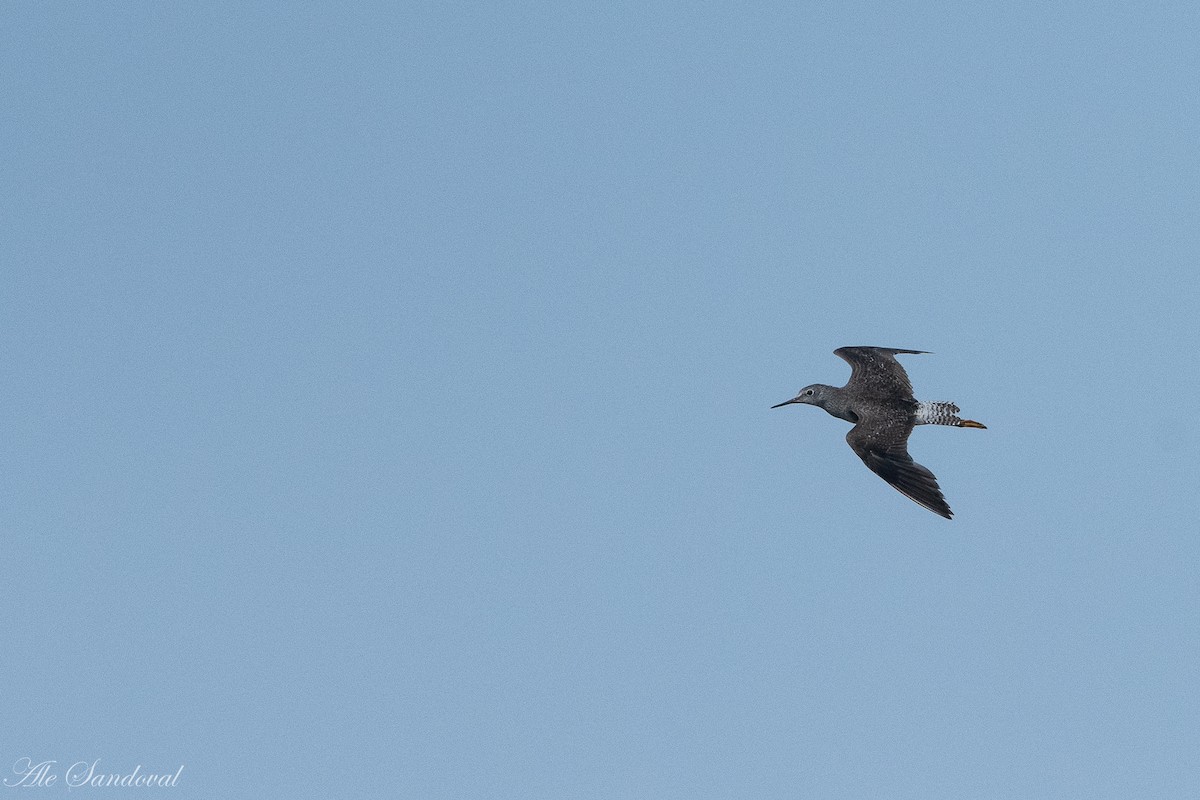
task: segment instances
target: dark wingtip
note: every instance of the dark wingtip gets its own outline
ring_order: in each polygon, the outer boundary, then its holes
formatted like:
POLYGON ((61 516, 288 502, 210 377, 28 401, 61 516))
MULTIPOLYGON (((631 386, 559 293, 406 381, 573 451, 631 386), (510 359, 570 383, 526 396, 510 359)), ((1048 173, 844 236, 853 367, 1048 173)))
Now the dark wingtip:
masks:
POLYGON ((919 505, 948 520, 953 520, 953 512, 944 500, 939 504, 933 504, 919 500, 909 495, 910 499, 912 499, 919 505))
POLYGON ((949 506, 941 496, 932 498, 927 497, 920 499, 902 491, 908 497, 922 507, 948 520, 953 520, 953 513, 949 506))
POLYGON ((890 458, 878 453, 869 453, 868 457, 863 459, 868 466, 896 490, 920 506, 946 519, 952 519, 953 514, 938 485, 935 476, 926 468, 914 462, 905 453, 903 458, 890 458))
POLYGON ((953 512, 943 498, 923 496, 919 498, 899 487, 893 484, 893 487, 896 488, 903 494, 918 505, 948 520, 953 520, 953 512))

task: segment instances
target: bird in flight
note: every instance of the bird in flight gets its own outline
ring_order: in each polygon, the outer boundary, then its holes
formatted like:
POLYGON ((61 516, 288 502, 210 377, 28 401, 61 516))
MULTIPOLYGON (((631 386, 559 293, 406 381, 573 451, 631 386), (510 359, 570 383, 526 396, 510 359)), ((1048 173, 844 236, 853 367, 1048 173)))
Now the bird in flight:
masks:
POLYGON ((829 414, 855 424, 846 437, 849 446, 873 472, 910 499, 948 520, 952 514, 932 472, 913 460, 907 449, 908 437, 916 425, 931 424, 984 429, 986 425, 958 417, 959 407, 951 402, 921 402, 914 399, 910 381, 903 367, 894 357, 898 354, 922 354, 928 351, 873 347, 842 347, 833 352, 852 366, 850 381, 842 388, 819 384, 804 387, 794 398, 771 407, 776 408, 792 404, 810 404, 825 409, 829 414))

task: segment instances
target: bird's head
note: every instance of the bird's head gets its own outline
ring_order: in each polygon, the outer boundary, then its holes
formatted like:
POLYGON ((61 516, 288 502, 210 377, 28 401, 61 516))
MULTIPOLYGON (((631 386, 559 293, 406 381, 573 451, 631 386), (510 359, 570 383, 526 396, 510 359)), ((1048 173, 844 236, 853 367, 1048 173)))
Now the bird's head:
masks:
POLYGON ((816 384, 805 387, 796 396, 789 400, 771 407, 772 408, 777 408, 791 404, 808 404, 822 406, 829 395, 827 392, 831 387, 820 384, 816 384))

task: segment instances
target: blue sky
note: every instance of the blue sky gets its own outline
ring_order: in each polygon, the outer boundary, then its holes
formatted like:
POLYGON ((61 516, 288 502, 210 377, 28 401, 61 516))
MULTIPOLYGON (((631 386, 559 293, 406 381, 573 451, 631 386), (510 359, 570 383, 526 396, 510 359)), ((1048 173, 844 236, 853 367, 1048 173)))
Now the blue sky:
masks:
POLYGON ((0 773, 22 760, 94 761, 112 772, 185 770, 171 797, 654 798, 1107 798, 1192 796, 1200 785, 1200 544, 1196 525, 1200 190, 1200 14, 1192 4, 1062 3, 521 4, 12 4, 0 35, 3 313, 3 690, 0 773), (905 359, 919 398, 954 401, 989 430, 917 429, 910 450, 937 474, 957 519, 944 521, 886 487, 845 447, 845 424, 809 407, 767 410, 810 382, 841 384, 849 371, 830 351, 852 343, 935 351, 905 359))

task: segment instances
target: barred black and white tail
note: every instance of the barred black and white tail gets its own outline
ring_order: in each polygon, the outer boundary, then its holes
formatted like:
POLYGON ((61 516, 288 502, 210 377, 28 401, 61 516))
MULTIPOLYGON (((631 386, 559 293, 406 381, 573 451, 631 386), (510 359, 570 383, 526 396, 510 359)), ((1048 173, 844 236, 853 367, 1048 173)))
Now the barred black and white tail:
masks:
POLYGON ((977 428, 986 428, 984 424, 971 420, 964 420, 957 416, 960 409, 956 404, 949 402, 918 402, 916 413, 916 425, 929 424, 977 428))

